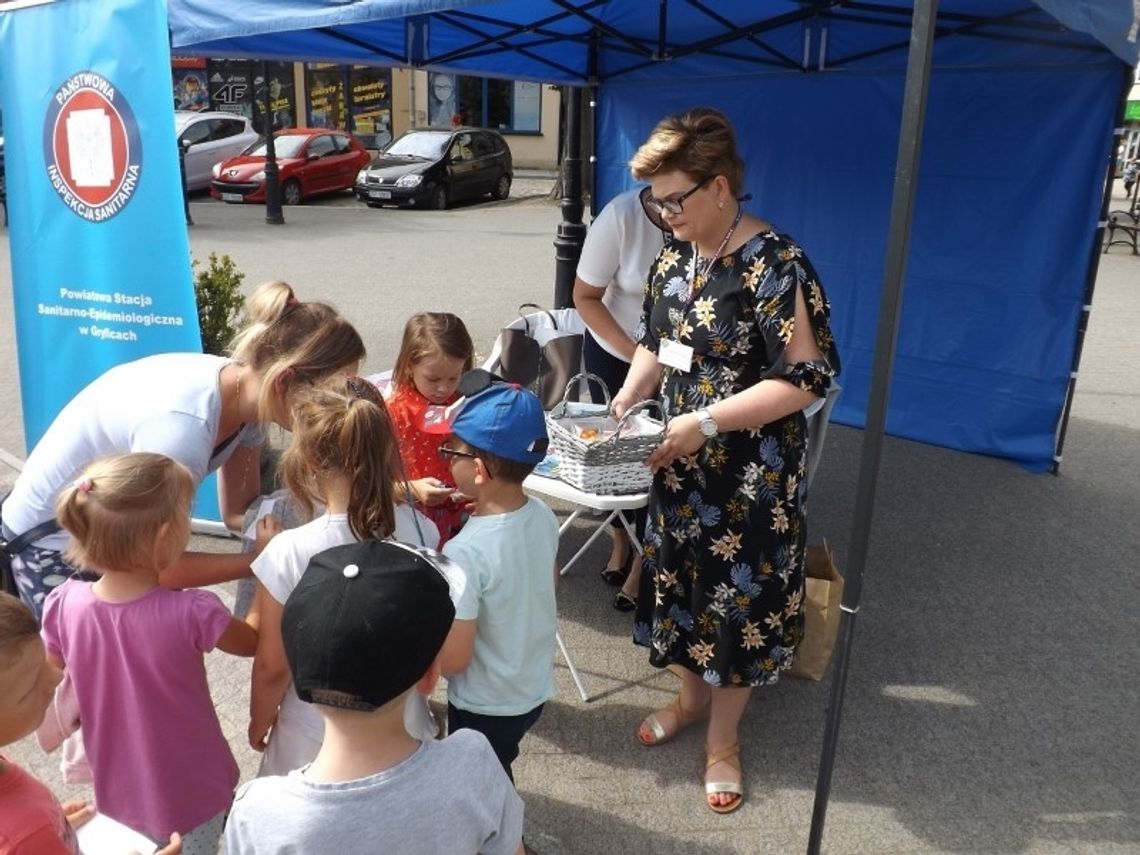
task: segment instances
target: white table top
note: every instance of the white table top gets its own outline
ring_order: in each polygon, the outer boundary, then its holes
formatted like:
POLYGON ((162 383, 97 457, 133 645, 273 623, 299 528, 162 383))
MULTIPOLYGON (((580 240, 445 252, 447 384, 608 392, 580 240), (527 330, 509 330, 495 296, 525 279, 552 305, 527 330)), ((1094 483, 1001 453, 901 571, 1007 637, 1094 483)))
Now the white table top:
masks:
POLYGON ((568 502, 577 505, 605 511, 610 510, 629 510, 644 507, 648 500, 648 492, 618 495, 603 495, 584 492, 560 480, 531 473, 523 482, 523 489, 542 498, 550 498, 568 502))

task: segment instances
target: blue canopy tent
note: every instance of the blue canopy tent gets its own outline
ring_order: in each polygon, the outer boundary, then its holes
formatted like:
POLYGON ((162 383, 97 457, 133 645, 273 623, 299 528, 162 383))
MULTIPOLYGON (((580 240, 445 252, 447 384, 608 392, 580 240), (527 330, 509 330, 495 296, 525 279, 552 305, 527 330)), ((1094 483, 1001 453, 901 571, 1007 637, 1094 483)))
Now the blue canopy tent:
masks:
POLYGON ((1109 196, 1116 128, 1136 65, 1140 6, 1130 0, 942 0, 821 0, 657 0, 394 0, 246 2, 237 21, 208 0, 169 0, 174 48, 203 55, 386 62, 467 73, 558 82, 594 90, 597 106, 595 208, 630 183, 624 163, 662 114, 697 104, 717 105, 733 118, 747 164, 746 189, 756 197, 752 207, 801 240, 819 270, 833 303, 833 327, 845 360, 845 394, 833 416, 841 422, 865 426, 838 653, 808 850, 819 851, 871 523, 883 432, 953 448, 1008 457, 1036 471, 1057 467, 1088 312, 1109 196))
MULTIPOLYGON (((392 0, 249 2, 238 13, 208 0, 169 0, 174 50, 202 55, 377 62, 594 87, 597 100, 595 209, 632 183, 624 163, 662 114, 699 103, 724 108, 738 128, 755 209, 803 242, 820 272, 834 304, 834 327, 845 357, 844 393, 833 415, 839 422, 863 426, 870 386, 876 307, 880 293, 912 3, 770 0, 762 4, 715 0, 392 0)), ((1038 471, 1059 461, 1060 428, 1070 389, 1122 85, 1137 52, 1131 0, 943 0, 936 28, 925 140, 887 429, 894 435, 958 449, 1007 457, 1038 471)))

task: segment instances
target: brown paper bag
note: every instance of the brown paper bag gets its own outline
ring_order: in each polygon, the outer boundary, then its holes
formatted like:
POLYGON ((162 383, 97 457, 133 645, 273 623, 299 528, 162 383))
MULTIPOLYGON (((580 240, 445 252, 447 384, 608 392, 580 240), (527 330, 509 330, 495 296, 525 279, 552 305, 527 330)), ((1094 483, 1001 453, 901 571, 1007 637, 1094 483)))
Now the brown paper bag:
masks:
POLYGON ((805 577, 805 625, 804 638, 798 647, 792 667, 787 671, 788 676, 818 681, 823 678, 835 646, 841 619, 841 605, 844 581, 834 562, 833 555, 826 543, 822 546, 807 546, 805 577))

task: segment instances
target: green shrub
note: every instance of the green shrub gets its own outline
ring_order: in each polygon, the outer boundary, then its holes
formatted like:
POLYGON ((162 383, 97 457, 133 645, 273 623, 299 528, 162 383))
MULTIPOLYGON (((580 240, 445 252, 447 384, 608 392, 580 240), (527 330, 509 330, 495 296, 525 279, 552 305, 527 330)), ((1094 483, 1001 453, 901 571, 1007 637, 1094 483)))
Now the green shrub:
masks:
MULTIPOLYGON (((231 257, 227 254, 218 257, 214 252, 208 255, 208 266, 195 273, 195 293, 202 344, 204 353, 223 355, 237 332, 241 323, 244 298, 240 287, 245 275, 237 269, 231 257)), ((198 259, 192 259, 192 268, 198 268, 198 259)))

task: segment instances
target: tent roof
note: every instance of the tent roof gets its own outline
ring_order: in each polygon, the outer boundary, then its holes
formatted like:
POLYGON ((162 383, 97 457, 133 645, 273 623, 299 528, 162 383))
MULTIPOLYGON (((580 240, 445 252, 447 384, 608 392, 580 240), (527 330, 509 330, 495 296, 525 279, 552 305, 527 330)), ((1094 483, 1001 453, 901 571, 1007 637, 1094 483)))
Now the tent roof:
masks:
MULTIPOLYGON (((621 78, 684 74, 754 74, 760 69, 799 71, 806 67, 851 68, 905 63, 912 4, 909 0, 767 0, 762 4, 725 0, 547 0, 249 0, 236 10, 209 0, 170 0, 169 13, 174 50, 198 55, 317 60, 423 66, 515 78, 581 84, 621 78)), ((1018 61, 1075 62, 1103 56, 1106 49, 1132 66, 1138 60, 1136 7, 1131 0, 941 0, 938 31, 940 62, 977 61, 976 50, 959 56, 953 45, 982 39, 1001 46, 1004 58, 1018 61)))

